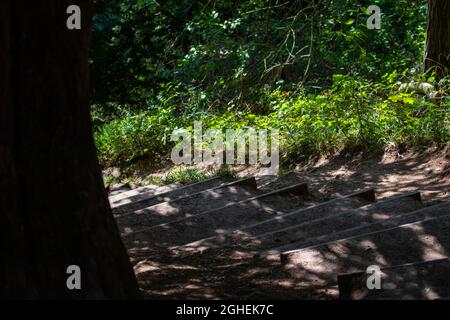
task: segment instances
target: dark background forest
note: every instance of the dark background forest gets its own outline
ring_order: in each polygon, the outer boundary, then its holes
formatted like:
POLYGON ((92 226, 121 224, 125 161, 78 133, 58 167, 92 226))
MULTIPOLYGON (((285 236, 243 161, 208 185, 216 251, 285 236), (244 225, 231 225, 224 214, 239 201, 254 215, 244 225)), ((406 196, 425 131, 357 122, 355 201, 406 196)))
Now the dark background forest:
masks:
POLYGON ((91 59, 92 108, 97 148, 102 166, 127 166, 141 159, 165 159, 171 150, 170 133, 179 128, 192 129, 194 120, 201 120, 210 128, 234 128, 247 126, 280 129, 282 140, 282 161, 287 164, 345 150, 382 151, 391 146, 416 148, 448 141, 448 100, 439 99, 447 90, 448 80, 445 76, 437 78, 432 70, 423 72, 427 18, 426 1, 412 0, 379 0, 375 1, 345 0, 326 1, 316 0, 279 1, 256 0, 166 1, 144 0, 111 1, 97 0, 95 4, 91 59), (367 29, 367 8, 373 4, 380 6, 382 13, 381 29, 367 29), (435 87, 425 92, 401 90, 404 83, 428 83, 435 87))

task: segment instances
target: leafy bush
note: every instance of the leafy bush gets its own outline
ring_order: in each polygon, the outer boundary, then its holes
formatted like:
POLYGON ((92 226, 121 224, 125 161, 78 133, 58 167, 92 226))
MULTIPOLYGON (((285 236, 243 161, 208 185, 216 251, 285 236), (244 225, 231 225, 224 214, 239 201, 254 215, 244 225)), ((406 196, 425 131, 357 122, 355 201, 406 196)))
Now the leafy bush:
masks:
POLYGON ((203 128, 240 128, 248 126, 256 128, 274 128, 280 130, 283 161, 289 162, 335 152, 345 148, 361 147, 373 151, 380 151, 392 144, 404 144, 416 148, 432 143, 445 143, 450 139, 449 122, 450 104, 448 98, 439 103, 429 101, 427 97, 400 91, 396 80, 401 77, 395 72, 384 76, 382 82, 376 83, 365 79, 342 75, 334 75, 331 87, 317 95, 290 95, 284 92, 274 91, 271 96, 272 111, 265 116, 242 112, 231 112, 191 115, 178 113, 175 107, 168 106, 155 114, 144 112, 107 123, 96 132, 96 140, 102 165, 125 164, 144 157, 156 158, 167 157, 173 145, 169 138, 172 131, 181 128, 192 130, 194 120, 203 120, 203 128))
MULTIPOLYGON (((374 151, 381 150, 390 145, 404 144, 417 148, 430 143, 446 143, 449 138, 449 100, 437 102, 410 92, 400 92, 397 81, 436 82, 431 75, 421 73, 426 22, 426 3, 422 0, 335 0, 328 1, 220 0, 209 1, 174 0, 95 0, 91 63, 94 105, 92 109, 96 142, 102 164, 124 166, 143 158, 166 159, 173 145, 169 138, 172 131, 181 128, 191 130, 195 120, 202 120, 205 128, 238 128, 247 126, 280 129, 283 161, 290 162, 336 152, 346 148, 363 148, 374 151), (366 25, 368 7, 374 3, 382 8, 382 30, 369 30, 366 25)), ((448 79, 443 79, 437 86, 442 90, 448 89, 448 79)))
POLYGON ((187 169, 180 167, 171 171, 165 176, 163 180, 163 184, 184 183, 190 183, 207 179, 208 175, 201 171, 197 169, 187 169))
POLYGON ((339 73, 360 76, 379 81, 381 75, 396 69, 408 68, 413 73, 420 70, 425 36, 426 10, 424 0, 373 0, 293 1, 253 0, 236 1, 222 0, 207 1, 175 0, 156 1, 152 0, 95 0, 92 59, 91 65, 94 103, 109 110, 108 105, 115 102, 132 110, 148 110, 148 106, 166 100, 189 113, 238 111, 266 114, 271 112, 269 95, 278 89, 296 91, 302 88, 309 92, 326 87, 332 82, 332 74, 339 73), (383 10, 382 30, 367 30, 366 23, 368 5, 378 4, 383 10))

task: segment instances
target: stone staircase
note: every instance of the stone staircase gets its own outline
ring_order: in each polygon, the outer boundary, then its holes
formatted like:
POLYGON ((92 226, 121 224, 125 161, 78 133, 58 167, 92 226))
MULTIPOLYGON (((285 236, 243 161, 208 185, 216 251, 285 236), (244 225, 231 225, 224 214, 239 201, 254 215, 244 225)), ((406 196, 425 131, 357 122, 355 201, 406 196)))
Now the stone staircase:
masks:
POLYGON ((422 202, 420 191, 376 201, 375 190, 362 190, 356 193, 325 200, 307 187, 307 183, 277 180, 261 188, 261 182, 252 177, 238 180, 218 177, 191 184, 161 187, 151 186, 111 194, 110 203, 124 242, 128 249, 143 290, 169 297, 194 298, 198 297, 241 298, 287 298, 396 299, 436 299, 450 297, 449 279, 450 264, 447 257, 450 251, 450 201, 430 204, 422 202), (374 265, 381 269, 381 290, 370 290, 366 287, 367 267, 374 265), (186 266, 188 271, 168 271, 175 264, 186 266), (161 290, 156 293, 155 286, 161 290))

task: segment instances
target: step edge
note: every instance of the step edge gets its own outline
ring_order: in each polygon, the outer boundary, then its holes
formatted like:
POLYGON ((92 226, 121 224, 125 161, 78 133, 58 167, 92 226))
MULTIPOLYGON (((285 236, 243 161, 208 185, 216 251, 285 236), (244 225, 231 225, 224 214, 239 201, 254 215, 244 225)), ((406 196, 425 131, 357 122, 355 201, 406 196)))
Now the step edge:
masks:
MULTIPOLYGON (((125 206, 130 204, 133 203, 158 197, 164 195, 168 194, 172 192, 181 190, 204 183, 207 183, 216 180, 218 180, 222 177, 217 176, 215 177, 209 178, 205 180, 195 182, 191 183, 181 186, 178 188, 160 193, 151 195, 147 198, 146 198, 139 200, 116 206, 113 207, 113 209, 120 208, 121 206, 125 206)), ((139 195, 145 195, 145 191, 144 193, 140 194, 139 195)), ((113 203, 110 202, 112 206, 113 203)), ((130 198, 133 197, 132 195, 130 198)), ((139 196, 138 195, 134 195, 137 196, 139 196)))
MULTIPOLYGON (((244 231, 259 225, 268 223, 272 221, 276 220, 281 217, 286 217, 295 214, 303 213, 318 207, 321 207, 336 203, 345 199, 356 197, 359 197, 360 193, 363 194, 367 194, 367 193, 375 195, 374 189, 368 189, 348 195, 337 197, 337 198, 326 201, 309 207, 300 209, 293 212, 288 212, 284 214, 276 215, 278 216, 257 223, 249 225, 236 229, 234 229, 224 233, 225 234, 232 234, 238 232, 244 232, 244 231)), ((215 235, 184 244, 176 247, 189 247, 195 245, 201 244, 201 243, 215 238, 220 235, 215 235)), ((286 228, 286 229, 295 227, 307 223, 305 222, 291 227, 286 228)), ((255 239, 257 239, 261 236, 270 234, 266 233, 261 235, 255 236, 255 239)), ((269 233, 274 233, 282 230, 276 230, 269 233)), ((321 220, 321 218, 315 220, 321 220)), ((365 198, 365 196, 362 197, 365 198)))
MULTIPOLYGON (((339 274, 337 276, 337 280, 339 292, 339 300, 351 300, 350 294, 353 290, 352 289, 352 285, 351 281, 354 277, 358 277, 367 273, 364 271, 357 271, 359 272, 354 272, 339 274)), ((439 258, 439 259, 423 261, 417 261, 409 263, 392 266, 385 267, 380 269, 381 272, 394 272, 396 269, 412 267, 434 263, 441 263, 445 262, 450 263, 450 258, 439 258)))
POLYGON ((125 237, 150 230, 167 226, 172 224, 181 222, 190 219, 203 216, 204 215, 217 213, 215 212, 226 209, 230 207, 242 204, 248 202, 265 198, 274 195, 282 194, 289 191, 291 189, 296 190, 300 192, 308 192, 307 183, 300 183, 294 185, 277 190, 272 191, 259 195, 245 199, 235 202, 230 203, 224 206, 206 211, 190 217, 187 217, 169 222, 152 226, 141 230, 137 230, 128 234, 124 235, 125 237))
MULTIPOLYGON (((330 244, 348 240, 352 240, 358 238, 389 231, 397 229, 405 228, 405 227, 419 223, 445 218, 450 216, 450 212, 449 214, 445 214, 437 217, 430 217, 412 222, 380 230, 366 233, 341 239, 315 245, 295 250, 284 251, 280 253, 282 260, 289 255, 297 253, 303 250, 317 248, 315 247, 325 246, 330 244)), ((407 213, 407 215, 411 215, 415 214, 420 213, 420 211, 430 210, 430 208, 443 207, 450 204, 450 203, 442 203, 437 205, 423 208, 407 213)), ((377 225, 382 222, 378 222, 377 225)))
MULTIPOLYGON (((321 242, 321 238, 324 238, 328 235, 321 235, 312 239, 317 239, 317 243, 310 245, 297 249, 288 249, 296 244, 296 242, 265 250, 261 251, 257 254, 257 257, 274 256, 272 255, 280 254, 285 252, 298 251, 323 245, 336 242, 342 240, 349 239, 352 237, 347 237, 331 241, 321 242)), ((349 232, 353 230, 355 231, 361 229, 366 228, 372 225, 384 224, 388 224, 388 222, 401 217, 405 217, 414 215, 418 213, 423 210, 427 210, 431 207, 423 207, 416 210, 404 213, 398 216, 395 216, 385 220, 386 221, 381 221, 363 225, 341 230, 340 232, 349 232)), ((411 197, 417 200, 419 199, 417 194, 418 193, 415 192, 406 194, 387 199, 358 208, 352 210, 360 209, 372 206, 375 207, 380 204, 398 200, 411 197)), ((345 211, 347 212, 340 213, 336 215, 331 216, 314 220, 312 222, 315 222, 333 217, 334 218, 350 213, 352 211, 345 211)), ((296 228, 304 224, 310 223, 311 221, 299 224, 291 227, 286 228, 287 230, 296 228)), ((357 235, 353 237, 362 236, 368 233, 357 235)), ((296 245, 300 245, 303 241, 299 241, 296 245)), ((443 203, 438 206, 445 205, 445 203, 443 203)), ((443 216, 439 216, 435 218, 439 218, 443 216)), ((377 231, 386 230, 384 229, 380 230, 377 231)), ((419 221, 415 221, 415 223, 419 221)), ((282 230, 278 230, 281 232, 282 230)), ((422 201, 419 202, 423 203, 422 201)))
MULTIPOLYGON (((417 196, 417 193, 406 194, 402 196, 398 196, 394 198, 387 199, 383 201, 380 201, 365 205, 360 207, 356 207, 347 211, 333 215, 315 219, 310 220, 288 227, 280 229, 275 230, 270 232, 259 235, 255 238, 257 239, 273 234, 293 229, 311 223, 319 222, 326 219, 338 217, 352 212, 352 211, 369 207, 375 207, 380 204, 395 201, 402 199, 411 197, 422 202, 420 199, 420 191, 417 196)), ((355 197, 355 195, 351 195, 347 197, 355 197)), ((309 209, 315 208, 314 206, 309 209)), ((339 198, 335 200, 340 200, 339 198)), ((410 214, 409 213, 404 214, 410 214)))
MULTIPOLYGON (((250 186, 256 190, 257 188, 256 183, 256 179, 253 177, 246 178, 237 180, 227 183, 222 184, 217 186, 196 192, 191 194, 178 197, 167 201, 163 201, 149 206, 126 213, 120 214, 116 214, 116 219, 127 217, 135 214, 139 211, 149 209, 156 206, 166 203, 171 203, 190 198, 190 197, 198 195, 204 193, 212 192, 222 188, 226 188, 228 187, 241 185, 246 186, 250 186)), ((164 194, 160 194, 153 197, 146 198, 139 201, 133 202, 131 203, 137 203, 166 195, 164 194)), ((119 206, 113 209, 117 209, 122 206, 119 206)), ((123 206, 132 204, 129 203, 123 206)))

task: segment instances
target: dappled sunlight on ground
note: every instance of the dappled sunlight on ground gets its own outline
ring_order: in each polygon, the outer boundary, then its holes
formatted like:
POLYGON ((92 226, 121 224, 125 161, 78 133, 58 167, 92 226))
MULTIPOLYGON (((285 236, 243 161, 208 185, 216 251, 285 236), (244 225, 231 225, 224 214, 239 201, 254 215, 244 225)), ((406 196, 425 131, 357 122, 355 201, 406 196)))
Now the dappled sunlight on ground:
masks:
MULTIPOLYGON (((426 155, 416 157, 384 158, 370 160, 341 158, 303 168, 280 179, 272 187, 277 189, 307 180, 311 193, 309 197, 276 195, 269 199, 254 199, 232 207, 227 205, 255 193, 243 194, 243 189, 233 186, 224 191, 206 192, 188 201, 175 199, 140 210, 136 222, 130 217, 118 219, 138 279, 142 288, 150 298, 194 299, 334 299, 338 297, 337 278, 339 274, 365 270, 368 265, 391 266, 398 263, 445 258, 450 248, 450 233, 445 237, 445 228, 436 224, 417 224, 405 226, 400 237, 392 238, 368 234, 351 240, 335 241, 347 237, 343 230, 350 232, 386 229, 392 220, 424 207, 417 194, 381 204, 362 198, 341 198, 333 207, 335 214, 327 217, 328 203, 321 209, 302 215, 302 210, 342 195, 373 188, 381 199, 413 191, 425 191, 425 199, 440 200, 449 197, 450 177, 445 172, 450 164, 445 154, 431 157, 426 155), (219 205, 219 211, 215 211, 213 204, 219 205), (201 209, 204 203, 213 206, 205 208, 201 209)), ((438 293, 428 290, 422 294, 427 297, 436 297, 438 293)))

